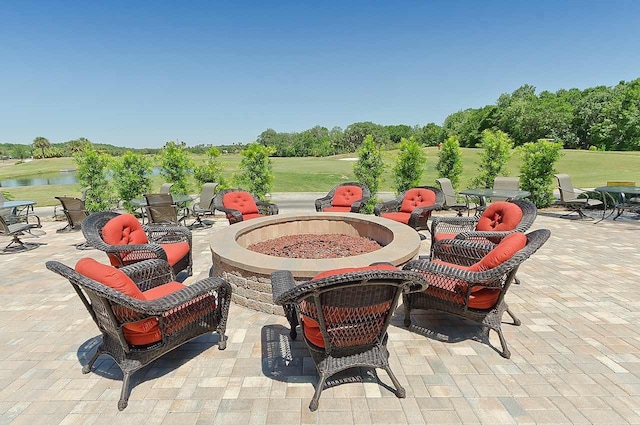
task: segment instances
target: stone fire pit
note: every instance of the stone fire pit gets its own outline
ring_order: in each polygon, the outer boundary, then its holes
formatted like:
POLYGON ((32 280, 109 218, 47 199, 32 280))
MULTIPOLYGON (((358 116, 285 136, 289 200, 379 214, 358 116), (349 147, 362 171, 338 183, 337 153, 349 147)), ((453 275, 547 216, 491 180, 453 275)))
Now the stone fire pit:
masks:
POLYGON ((403 224, 379 217, 370 215, 345 213, 291 213, 264 217, 234 224, 213 234, 210 244, 212 255, 214 275, 227 279, 232 285, 234 302, 254 310, 283 315, 282 307, 272 304, 270 273, 279 270, 290 270, 297 282, 303 282, 310 279, 321 271, 340 268, 365 266, 377 262, 388 262, 400 266, 413 258, 419 253, 420 243, 419 234, 413 229, 403 224), (381 249, 365 254, 341 258, 325 259, 303 259, 276 257, 262 254, 246 249, 250 244, 287 235, 306 234, 322 234, 331 233, 365 237, 375 240, 382 245, 381 249))

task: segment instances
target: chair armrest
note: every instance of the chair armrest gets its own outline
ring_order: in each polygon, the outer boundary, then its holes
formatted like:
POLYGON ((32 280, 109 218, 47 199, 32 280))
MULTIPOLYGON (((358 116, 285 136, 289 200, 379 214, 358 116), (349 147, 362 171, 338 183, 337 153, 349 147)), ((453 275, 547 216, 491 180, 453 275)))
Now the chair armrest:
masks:
POLYGON ((316 212, 322 212, 323 209, 328 207, 331 206, 332 197, 328 195, 324 196, 315 200, 315 206, 316 212))
POLYGON ((432 224, 431 231, 434 236, 438 231, 438 228, 443 229, 439 231, 441 233, 450 233, 446 230, 451 229, 456 229, 458 234, 461 231, 470 231, 474 230, 478 220, 474 217, 445 217, 440 216, 432 218, 432 224))
POLYGON ((352 203, 350 212, 355 213, 359 213, 361 208, 367 203, 370 198, 365 196, 364 197, 352 203))
POLYGON ((291 290, 295 288, 295 284, 292 273, 287 270, 280 270, 275 272, 271 273, 272 297, 275 304, 280 305, 286 304, 285 299, 288 297, 282 297, 286 294, 291 290))
POLYGON ((478 242, 488 243, 492 245, 498 244, 500 240, 504 238, 510 234, 515 232, 515 230, 511 230, 509 231, 468 231, 462 232, 456 235, 454 239, 470 240, 478 242))
POLYGON ((276 215, 278 214, 279 210, 277 205, 272 203, 261 201, 257 201, 256 204, 260 213, 266 215, 276 215))
POLYGON ((135 252, 136 256, 135 261, 141 261, 145 259, 158 259, 167 260, 167 255, 163 248, 157 244, 146 244, 124 245, 113 245, 103 244, 99 246, 94 246, 94 241, 88 241, 89 244, 102 251, 120 256, 120 254, 129 254, 135 252))
POLYGON ((160 298, 149 301, 141 301, 142 311, 147 314, 160 316, 166 314, 199 297, 214 291, 218 292, 218 301, 219 305, 224 305, 227 310, 230 302, 232 291, 231 285, 224 279, 217 277, 209 277, 196 282, 184 288, 160 298))
POLYGON ((166 243, 187 242, 191 245, 192 236, 190 230, 183 226, 161 225, 147 224, 142 226, 151 241, 158 243, 166 243))
POLYGON ((383 203, 377 204, 374 207, 374 214, 379 217, 382 213, 393 212, 397 211, 400 205, 400 203, 396 200, 391 200, 383 203))
POLYGON ((233 209, 220 206, 216 206, 216 209, 226 214, 228 219, 230 215, 233 219, 232 222, 238 222, 243 220, 242 215, 238 210, 233 209))
MULTIPOLYGON (((413 271, 421 274, 428 283, 437 279, 443 278, 451 283, 455 283, 463 287, 467 286, 467 297, 470 292, 472 287, 480 287, 494 288, 502 286, 502 278, 509 270, 509 266, 501 266, 485 271, 475 272, 448 266, 443 264, 434 263, 428 260, 413 260, 407 263, 402 269, 405 270, 413 271)), ((411 292, 415 292, 414 288, 410 288, 411 292)))

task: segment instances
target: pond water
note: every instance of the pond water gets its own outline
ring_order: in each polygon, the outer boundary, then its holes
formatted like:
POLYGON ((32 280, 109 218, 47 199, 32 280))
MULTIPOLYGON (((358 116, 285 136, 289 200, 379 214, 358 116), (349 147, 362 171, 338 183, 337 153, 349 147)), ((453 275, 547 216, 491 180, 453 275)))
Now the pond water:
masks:
MULTIPOLYGON (((0 187, 6 188, 15 187, 51 185, 56 185, 73 184, 78 183, 75 170, 70 170, 27 176, 23 176, 19 178, 12 179, 8 179, 0 181, 0 187)), ((153 168, 152 175, 158 175, 160 170, 156 167, 153 168)))

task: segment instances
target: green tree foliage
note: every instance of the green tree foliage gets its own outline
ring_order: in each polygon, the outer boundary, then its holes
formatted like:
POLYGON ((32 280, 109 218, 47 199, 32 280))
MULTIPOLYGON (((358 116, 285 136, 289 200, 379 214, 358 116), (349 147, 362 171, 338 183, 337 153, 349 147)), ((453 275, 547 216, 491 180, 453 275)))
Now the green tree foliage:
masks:
POLYGON ((169 140, 161 150, 158 159, 159 163, 160 173, 168 183, 173 183, 171 192, 177 194, 188 194, 190 190, 189 175, 193 171, 194 164, 184 142, 177 143, 169 140))
POLYGON ((252 143, 240 152, 242 158, 240 164, 241 173, 237 178, 239 184, 248 191, 252 193, 262 200, 266 200, 266 194, 271 191, 274 178, 270 156, 274 151, 270 148, 257 143, 252 143))
POLYGON ((419 186, 427 159, 419 143, 412 137, 408 139, 402 138, 399 147, 400 151, 395 165, 393 169, 396 194, 399 194, 413 187, 419 186))
POLYGON ((29 157, 29 148, 25 145, 15 144, 11 150, 11 154, 13 158, 17 158, 21 160, 23 160, 29 157))
POLYGON ((145 193, 149 193, 151 189, 151 176, 153 168, 152 160, 149 157, 129 151, 120 157, 116 158, 112 161, 113 181, 119 199, 123 201, 123 206, 129 213, 133 213, 136 207, 131 204, 131 199, 142 197, 145 193))
POLYGON ((434 123, 429 123, 423 127, 414 129, 415 138, 421 145, 428 146, 436 146, 442 141, 443 131, 442 127, 434 123))
POLYGON ((483 151, 480 156, 479 170, 479 174, 472 179, 472 186, 487 188, 492 187, 495 176, 505 176, 509 174, 506 165, 510 157, 513 143, 507 134, 501 131, 497 131, 485 130, 482 134, 482 145, 483 151))
POLYGON ((46 158, 45 154, 45 150, 51 147, 51 144, 47 138, 43 137, 37 137, 32 141, 32 146, 34 150, 40 150, 40 154, 38 155, 34 155, 34 157, 45 158, 46 158))
POLYGON ((407 125, 389 125, 385 127, 389 136, 390 141, 394 143, 400 143, 403 138, 407 139, 413 136, 414 132, 413 128, 407 125))
POLYGON ((520 170, 520 185, 523 190, 529 191, 532 195, 528 198, 539 208, 543 208, 551 205, 554 201, 553 191, 554 175, 555 171, 554 166, 561 156, 562 143, 545 140, 541 140, 531 143, 527 143, 517 149, 522 159, 520 170))
POLYGON ((449 136, 447 140, 443 143, 439 152, 439 159, 435 169, 437 169, 439 178, 449 178, 454 188, 457 188, 460 182, 463 168, 460 145, 458 139, 454 136, 449 136))
POLYGON ((89 187, 86 196, 85 205, 88 211, 93 212, 108 210, 112 202, 112 197, 106 176, 106 172, 110 162, 110 157, 106 154, 97 152, 90 143, 80 152, 73 156, 77 165, 77 172, 76 176, 78 181, 82 187, 89 187))
POLYGON ((338 152, 356 152, 364 143, 365 138, 370 134, 379 146, 385 146, 389 144, 390 140, 388 131, 384 126, 369 122, 360 122, 349 125, 344 132, 344 136, 342 141, 343 145, 338 150, 338 152))
POLYGON ((381 182, 381 178, 384 168, 380 146, 374 140, 373 135, 367 135, 364 139, 361 148, 357 150, 358 160, 354 165, 354 173, 358 181, 368 187, 371 193, 371 198, 363 208, 362 211, 366 213, 372 213, 376 202, 376 196, 381 182))
POLYGON ((223 172, 223 166, 219 162, 219 157, 221 156, 221 152, 215 147, 211 147, 206 151, 207 157, 204 163, 194 168, 194 176, 199 185, 198 189, 200 190, 205 182, 217 182, 216 190, 221 190, 228 187, 223 172))

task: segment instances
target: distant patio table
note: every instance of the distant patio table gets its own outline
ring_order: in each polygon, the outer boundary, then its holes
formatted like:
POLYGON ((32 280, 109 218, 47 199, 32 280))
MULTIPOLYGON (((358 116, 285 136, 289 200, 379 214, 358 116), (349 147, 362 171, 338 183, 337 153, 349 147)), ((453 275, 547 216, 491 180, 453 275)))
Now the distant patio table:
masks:
POLYGON ((614 218, 614 220, 621 216, 625 210, 640 213, 640 202, 634 202, 627 199, 627 195, 632 195, 635 197, 640 197, 640 187, 636 186, 603 186, 594 188, 596 191, 602 194, 603 206, 603 217, 597 222, 601 221, 610 216, 617 210, 617 214, 614 218), (610 214, 606 215, 608 209, 607 204, 610 199, 612 208, 610 214))
POLYGON ((35 201, 27 200, 11 200, 9 201, 5 200, 4 202, 0 202, 0 211, 9 210, 8 214, 2 214, 10 218, 10 220, 15 219, 15 221, 23 221, 27 218, 30 211, 33 211, 33 207, 36 203, 35 201))
POLYGON ((478 188, 474 189, 467 189, 459 191, 459 193, 467 197, 471 196, 479 198, 481 207, 486 206, 486 197, 496 197, 505 198, 509 200, 514 199, 520 199, 525 198, 531 195, 530 191, 520 190, 497 189, 489 188, 478 188))

